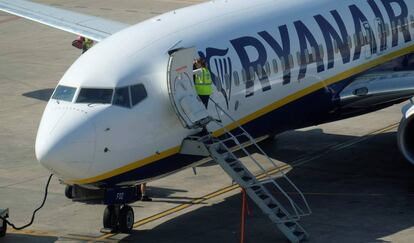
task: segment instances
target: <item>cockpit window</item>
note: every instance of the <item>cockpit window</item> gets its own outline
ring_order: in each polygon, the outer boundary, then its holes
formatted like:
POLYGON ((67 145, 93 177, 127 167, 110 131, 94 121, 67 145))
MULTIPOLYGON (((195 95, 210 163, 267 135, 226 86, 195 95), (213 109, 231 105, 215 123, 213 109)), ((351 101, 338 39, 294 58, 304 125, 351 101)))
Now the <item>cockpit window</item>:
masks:
POLYGON ((139 84, 131 86, 131 92, 132 106, 134 106, 146 98, 148 95, 144 85, 142 84, 139 84))
POLYGON ((66 101, 71 102, 73 99, 74 95, 76 91, 76 88, 60 85, 58 85, 52 97, 52 99, 66 101))
POLYGON ((113 90, 111 89, 107 89, 87 88, 82 88, 80 92, 76 102, 79 103, 93 103, 106 104, 110 104, 112 100, 113 90))
POLYGON ((122 87, 124 88, 119 88, 115 89, 115 93, 113 103, 115 105, 123 107, 130 108, 130 101, 129 88, 127 87, 122 87))

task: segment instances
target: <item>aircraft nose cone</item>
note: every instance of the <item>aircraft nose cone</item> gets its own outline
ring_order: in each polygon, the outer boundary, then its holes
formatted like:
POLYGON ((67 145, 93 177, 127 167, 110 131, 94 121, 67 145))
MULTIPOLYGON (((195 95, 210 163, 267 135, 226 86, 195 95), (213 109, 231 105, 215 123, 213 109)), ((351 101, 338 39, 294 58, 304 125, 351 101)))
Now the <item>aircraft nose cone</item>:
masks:
POLYGON ((86 115, 79 111, 68 110, 63 112, 52 112, 44 115, 41 122, 36 140, 36 144, 35 148, 38 161, 49 170, 65 179, 73 179, 85 177, 94 160, 95 142, 95 128, 93 123, 87 119, 86 115))

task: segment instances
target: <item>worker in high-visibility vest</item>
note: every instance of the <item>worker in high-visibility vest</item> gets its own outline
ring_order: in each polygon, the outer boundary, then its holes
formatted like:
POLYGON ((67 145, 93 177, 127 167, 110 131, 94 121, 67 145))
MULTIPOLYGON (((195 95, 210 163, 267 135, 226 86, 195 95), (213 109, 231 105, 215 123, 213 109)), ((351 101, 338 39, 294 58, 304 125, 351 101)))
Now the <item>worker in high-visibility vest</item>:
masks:
POLYGON ((84 38, 83 43, 83 47, 82 45, 83 52, 82 54, 89 50, 94 44, 94 41, 90 39, 86 38, 84 38))
POLYGON ((207 109, 208 106, 209 98, 213 92, 213 86, 212 88, 213 83, 212 80, 211 75, 207 67, 205 60, 200 58, 201 59, 196 59, 194 64, 197 69, 195 72, 194 79, 195 87, 197 94, 207 109))
POLYGON ((81 49, 83 50, 82 54, 89 50, 94 44, 94 41, 90 39, 86 38, 82 36, 78 36, 78 38, 72 42, 72 46, 77 47, 75 48, 81 49))

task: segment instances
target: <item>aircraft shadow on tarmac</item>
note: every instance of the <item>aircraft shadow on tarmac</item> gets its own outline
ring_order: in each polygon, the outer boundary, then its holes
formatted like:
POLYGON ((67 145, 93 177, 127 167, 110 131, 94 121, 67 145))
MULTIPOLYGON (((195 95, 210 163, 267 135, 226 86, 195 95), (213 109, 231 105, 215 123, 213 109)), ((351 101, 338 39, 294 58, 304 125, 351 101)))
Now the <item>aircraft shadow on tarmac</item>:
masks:
POLYGON ((9 233, 3 238, 0 238, 0 242, 10 242, 29 243, 53 243, 59 240, 57 237, 49 236, 40 236, 26 235, 9 233))
POLYGON ((41 90, 37 90, 29 92, 22 94, 22 96, 39 100, 48 102, 50 98, 53 93, 54 89, 39 89, 41 90))
POLYGON ((196 198, 186 197, 174 196, 170 196, 176 193, 182 193, 189 192, 186 190, 179 189, 165 188, 150 186, 148 190, 150 194, 153 198, 153 202, 165 202, 175 204, 191 204, 193 200, 197 199, 196 198))
MULTIPOLYGON (((328 153, 324 156, 294 168, 288 175, 304 193, 313 211, 312 215, 301 220, 301 224, 311 235, 310 242, 386 242, 383 238, 408 229, 414 225, 414 167, 407 162, 398 151, 395 132, 390 132, 372 137, 357 144, 346 148, 328 153)), ((239 242, 240 232, 241 196, 238 194, 210 207, 203 207, 170 220, 150 230, 137 230, 123 240, 130 242, 239 242)), ((340 142, 358 138, 349 136, 324 134, 319 129, 305 132, 291 132, 287 134, 283 134, 275 140, 261 144, 271 156, 288 162, 293 160, 293 154, 312 154, 313 150, 331 141, 340 142)), ((285 238, 260 210, 250 201, 252 214, 247 218, 245 242, 287 242, 285 238)))

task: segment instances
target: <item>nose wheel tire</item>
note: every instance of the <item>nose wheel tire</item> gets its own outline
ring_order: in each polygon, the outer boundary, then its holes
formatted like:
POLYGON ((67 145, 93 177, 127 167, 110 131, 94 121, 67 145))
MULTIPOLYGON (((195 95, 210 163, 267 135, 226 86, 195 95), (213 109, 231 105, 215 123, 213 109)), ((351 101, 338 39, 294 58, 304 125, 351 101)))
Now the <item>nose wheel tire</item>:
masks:
POLYGON ((121 208, 119 216, 119 230, 123 233, 130 233, 132 230, 134 223, 134 214, 133 210, 130 206, 126 205, 121 208))
POLYGON ((114 205, 110 205, 105 208, 105 209, 103 217, 103 226, 105 227, 103 228, 116 230, 117 228, 117 224, 116 209, 114 205))
POLYGON ((73 186, 69 185, 66 185, 65 190, 65 196, 69 199, 73 199, 73 186))
POLYGON ((0 227, 0 238, 5 236, 7 231, 7 223, 4 221, 0 219, 1 222, 0 227))
POLYGON ((122 207, 118 205, 110 205, 108 206, 107 206, 104 212, 103 219, 103 225, 104 227, 103 231, 108 232, 112 232, 112 233, 116 232, 129 233, 131 232, 134 224, 134 214, 133 210, 130 206, 126 205, 122 206, 122 207))

